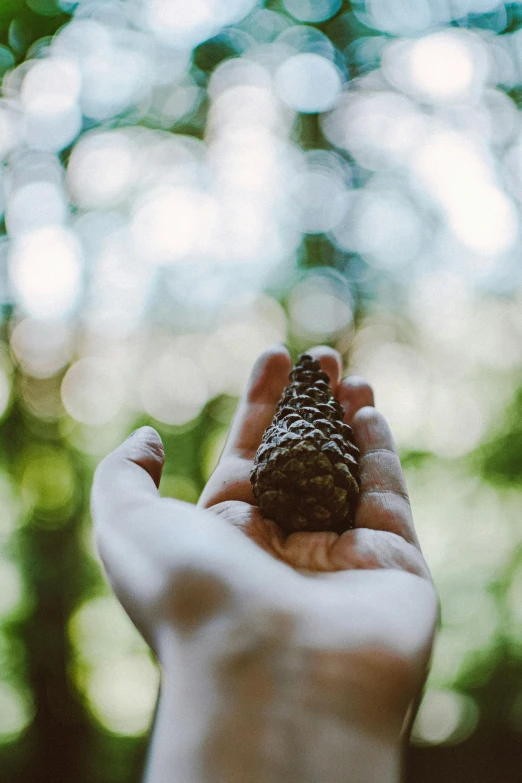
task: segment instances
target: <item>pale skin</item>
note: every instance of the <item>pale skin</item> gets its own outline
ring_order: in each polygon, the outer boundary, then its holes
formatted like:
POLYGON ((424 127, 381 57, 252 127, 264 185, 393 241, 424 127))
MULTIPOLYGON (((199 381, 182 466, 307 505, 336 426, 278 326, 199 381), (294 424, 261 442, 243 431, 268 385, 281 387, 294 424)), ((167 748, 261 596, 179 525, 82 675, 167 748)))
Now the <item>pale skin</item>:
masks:
POLYGON ((413 711, 426 677, 437 619, 437 599, 413 524, 404 478, 391 433, 382 415, 375 408, 371 387, 359 378, 341 379, 341 357, 329 347, 310 350, 328 374, 333 394, 341 401, 361 454, 361 492, 353 529, 339 536, 333 533, 298 533, 285 537, 275 523, 262 517, 253 497, 249 477, 256 451, 287 381, 292 362, 286 349, 278 345, 259 357, 237 412, 225 450, 196 507, 176 500, 161 498, 158 491, 164 457, 161 440, 153 428, 142 428, 100 464, 94 481, 92 507, 98 546, 109 579, 121 603, 154 651, 161 668, 162 684, 146 774, 147 783, 390 783, 400 781, 402 749, 413 711))

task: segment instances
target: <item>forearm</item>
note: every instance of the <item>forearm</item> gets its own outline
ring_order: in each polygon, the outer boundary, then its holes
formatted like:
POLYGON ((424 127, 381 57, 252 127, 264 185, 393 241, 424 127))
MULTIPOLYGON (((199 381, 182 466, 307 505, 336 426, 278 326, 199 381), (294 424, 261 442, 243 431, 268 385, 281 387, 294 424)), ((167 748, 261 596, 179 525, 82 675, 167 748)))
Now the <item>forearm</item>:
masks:
POLYGON ((185 661, 177 673, 175 665, 164 677, 158 712, 152 739, 146 783, 398 783, 400 778, 401 750, 398 730, 356 725, 351 712, 357 713, 357 698, 340 713, 338 705, 321 699, 308 699, 310 689, 299 679, 275 677, 273 669, 257 657, 248 654, 220 668, 211 675, 208 667, 195 659, 185 661))
POLYGON ((176 710, 171 715, 164 705, 159 712, 154 733, 145 783, 399 783, 401 755, 399 745, 383 742, 318 715, 305 726, 295 724, 303 723, 295 716, 291 720, 272 719, 262 715, 231 714, 224 718, 211 720, 207 725, 197 728, 187 725, 186 717, 176 710))

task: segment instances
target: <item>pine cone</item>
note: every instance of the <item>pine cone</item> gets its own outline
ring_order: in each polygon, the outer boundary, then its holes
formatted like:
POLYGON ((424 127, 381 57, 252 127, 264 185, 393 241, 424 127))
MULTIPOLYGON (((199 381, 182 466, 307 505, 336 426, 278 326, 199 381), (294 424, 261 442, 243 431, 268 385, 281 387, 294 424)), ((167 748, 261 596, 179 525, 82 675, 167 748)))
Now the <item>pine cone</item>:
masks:
POLYGON ((264 516, 277 522, 286 533, 298 531, 334 531, 340 533, 353 527, 353 519, 359 488, 358 450, 352 439, 352 428, 342 422, 343 408, 331 394, 328 375, 321 370, 319 362, 304 353, 299 359, 289 377, 291 382, 285 389, 272 423, 266 430, 255 458, 251 479, 254 495, 264 516))

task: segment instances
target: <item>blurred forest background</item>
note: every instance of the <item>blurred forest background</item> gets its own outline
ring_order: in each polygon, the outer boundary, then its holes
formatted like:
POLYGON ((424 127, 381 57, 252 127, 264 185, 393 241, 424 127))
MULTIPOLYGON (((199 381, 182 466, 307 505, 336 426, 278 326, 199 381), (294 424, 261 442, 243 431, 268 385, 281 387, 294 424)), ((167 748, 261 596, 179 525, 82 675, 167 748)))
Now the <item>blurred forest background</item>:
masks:
POLYGON ((283 340, 296 352, 320 341, 337 346, 352 369, 369 379, 401 449, 420 537, 442 600, 442 623, 428 686, 416 723, 408 761, 408 779, 417 783, 447 780, 477 783, 520 779, 522 764, 522 254, 522 4, 482 0, 134 0, 0 0, 0 307, 0 779, 6 783, 138 783, 159 682, 156 668, 139 636, 105 586, 92 542, 87 496, 95 464, 138 425, 151 422, 164 437, 168 458, 161 492, 195 502, 220 452, 234 408, 253 361, 265 347, 283 340))

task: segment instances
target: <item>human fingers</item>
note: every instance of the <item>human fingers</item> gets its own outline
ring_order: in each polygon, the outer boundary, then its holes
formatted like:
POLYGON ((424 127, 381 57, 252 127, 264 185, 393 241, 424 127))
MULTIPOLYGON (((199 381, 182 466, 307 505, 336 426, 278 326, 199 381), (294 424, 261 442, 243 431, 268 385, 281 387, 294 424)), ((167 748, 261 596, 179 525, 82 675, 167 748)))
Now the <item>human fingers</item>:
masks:
POLYGON ((350 425, 357 411, 366 406, 374 407, 374 394, 370 385, 362 378, 358 376, 350 376, 343 379, 339 385, 338 398, 345 412, 344 417, 344 422, 350 425))
POLYGON ((208 508, 225 501, 240 501, 255 504, 250 477, 253 465, 252 459, 231 455, 225 458, 222 457, 216 469, 205 486, 198 501, 198 507, 208 508))
MULTIPOLYGON (((272 421, 284 389, 289 382, 289 374, 292 368, 292 363, 288 350, 283 346, 273 346, 260 356, 255 364, 232 425, 230 434, 223 453, 223 457, 234 455, 253 459, 265 431, 272 421)), ((317 346, 307 352, 320 362, 322 369, 329 375, 333 394, 337 393, 341 368, 341 356, 336 350, 327 346, 317 346)))
POLYGON ((288 382, 288 378, 292 365, 288 350, 283 346, 273 346, 263 353, 257 360, 253 368, 243 396, 238 407, 222 457, 237 456, 253 459, 260 443, 264 432, 271 422, 275 414, 277 405, 288 382))
POLYGON ((159 434, 151 427, 142 427, 134 432, 129 438, 101 462, 95 473, 91 497, 91 505, 95 521, 116 517, 130 507, 159 497, 158 489, 165 459, 163 445, 159 434))
POLYGON ((284 388, 287 384, 292 364, 289 353, 284 346, 278 345, 270 348, 259 357, 254 366, 231 427, 230 433, 217 466, 205 487, 198 502, 199 507, 207 508, 227 500, 237 500, 254 504, 254 500, 250 478, 253 460, 266 429, 271 423, 284 388))
POLYGON ((337 396, 339 387, 340 378, 342 371, 342 359, 340 353, 329 346, 321 345, 309 349, 306 353, 311 356, 319 362, 323 371, 329 376, 332 395, 337 396))
MULTIPOLYGON (((252 463, 265 431, 271 424, 284 389, 289 382, 289 375, 292 365, 288 351, 282 346, 275 346, 267 351, 257 360, 232 425, 230 434, 217 467, 202 493, 198 505, 202 507, 208 507, 227 500, 235 500, 254 503, 250 475, 252 468, 252 463)), ((322 368, 329 376, 333 392, 337 390, 341 368, 341 358, 338 352, 327 346, 316 346, 309 351, 320 363, 322 368)))
POLYGON ((401 536, 407 541, 419 547, 418 541, 414 527, 406 485, 398 454, 388 424, 382 415, 373 407, 365 407, 358 410, 352 421, 352 427, 356 444, 360 450, 360 472, 361 476, 360 495, 355 520, 356 527, 361 527, 387 531, 401 536))

